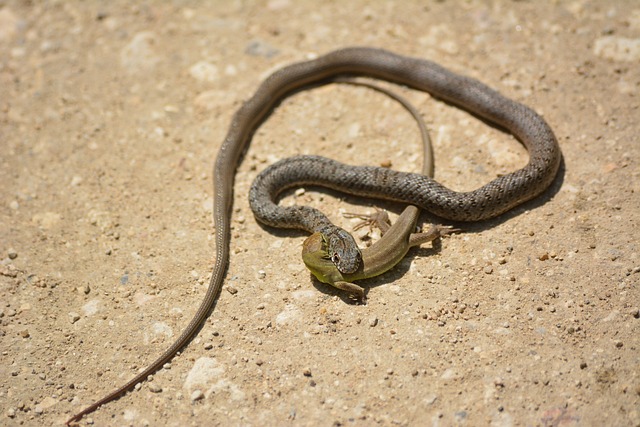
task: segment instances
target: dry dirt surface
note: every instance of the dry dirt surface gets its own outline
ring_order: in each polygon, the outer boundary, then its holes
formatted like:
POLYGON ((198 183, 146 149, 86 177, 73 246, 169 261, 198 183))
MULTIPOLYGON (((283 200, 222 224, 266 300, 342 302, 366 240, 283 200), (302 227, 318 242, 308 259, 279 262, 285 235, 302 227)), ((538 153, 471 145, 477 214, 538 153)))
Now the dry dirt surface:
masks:
MULTIPOLYGON (((128 2, 0 1, 0 409, 0 425, 55 426, 123 383, 156 358, 181 333, 202 300, 213 268, 212 165, 234 112, 269 73, 282 66, 350 45, 373 46, 431 60, 481 81, 540 112, 556 132, 565 160, 549 192, 495 220, 460 225, 463 232, 411 253, 390 273, 363 283, 369 289, 367 305, 355 304, 340 292, 312 280, 299 258, 304 234, 263 228, 256 223, 247 204, 248 187, 258 172, 276 160, 296 154, 317 153, 352 164, 386 165, 411 172, 421 170, 418 131, 411 117, 392 99, 366 88, 331 85, 297 93, 283 102, 257 131, 236 176, 230 267, 216 307, 197 337, 172 361, 132 392, 81 420, 80 425, 165 426, 372 426, 480 426, 640 426, 640 165, 640 3, 633 1, 306 1, 128 2)), ((436 147, 436 179, 456 190, 471 190, 526 163, 527 153, 516 140, 472 116, 420 92, 395 87, 423 112, 436 147)), ((355 225, 341 213, 385 208, 398 215, 401 205, 307 188, 288 193, 282 202, 315 205, 348 230, 355 225)), ((421 223, 441 221, 425 214, 421 223)))

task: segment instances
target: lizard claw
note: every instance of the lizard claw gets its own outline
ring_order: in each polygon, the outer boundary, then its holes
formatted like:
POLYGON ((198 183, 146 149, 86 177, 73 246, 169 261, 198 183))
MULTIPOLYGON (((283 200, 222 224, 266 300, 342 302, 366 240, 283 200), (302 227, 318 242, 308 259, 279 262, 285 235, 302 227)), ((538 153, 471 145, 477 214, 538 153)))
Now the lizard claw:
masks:
POLYGON ((358 218, 363 220, 354 226, 353 230, 356 231, 364 227, 369 226, 371 231, 374 226, 381 230, 381 234, 383 234, 391 227, 391 222, 387 211, 375 209, 377 212, 370 214, 346 213, 342 214, 346 218, 358 218))
POLYGON ((434 225, 431 227, 436 229, 439 236, 440 237, 448 236, 449 235, 455 233, 461 232, 463 230, 449 225, 444 225, 436 224, 438 225, 434 225))

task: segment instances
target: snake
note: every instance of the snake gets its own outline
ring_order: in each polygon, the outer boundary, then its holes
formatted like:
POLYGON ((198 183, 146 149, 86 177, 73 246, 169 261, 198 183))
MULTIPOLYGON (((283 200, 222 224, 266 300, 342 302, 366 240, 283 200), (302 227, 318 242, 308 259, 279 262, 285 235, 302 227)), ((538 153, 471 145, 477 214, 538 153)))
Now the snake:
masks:
MULTIPOLYGON (((556 176, 561 160, 561 152, 552 130, 542 117, 529 107, 508 98, 475 79, 460 75, 428 60, 401 55, 383 49, 367 47, 349 47, 336 50, 312 59, 288 65, 274 72, 260 84, 256 91, 234 114, 226 136, 220 147, 213 169, 215 242, 216 250, 213 271, 206 293, 194 316, 178 338, 154 361, 129 381, 70 418, 67 423, 75 422, 104 404, 120 397, 162 367, 196 335, 214 308, 229 265, 233 188, 236 170, 255 130, 267 117, 277 104, 287 96, 306 87, 327 83, 336 76, 365 76, 407 86, 422 91, 473 114, 513 134, 529 151, 529 163, 521 169, 499 177, 476 190, 468 192, 454 192, 427 177, 416 174, 401 175, 388 169, 362 166, 350 173, 339 163, 314 156, 294 159, 302 176, 295 177, 300 183, 310 179, 316 184, 329 185, 336 173, 342 176, 340 189, 365 196, 386 198, 415 205, 446 219, 465 221, 477 221, 497 216, 543 192, 556 176), (397 188, 400 180, 404 189, 397 188)), ((334 233, 332 238, 337 246, 330 249, 341 272, 353 269, 360 258, 352 253, 340 254, 354 239, 343 230, 334 233)), ((281 210, 272 200, 284 189, 269 187, 270 197, 255 199, 275 206, 265 208, 267 222, 275 218, 267 214, 281 210)), ((279 225, 305 229, 304 223, 290 224, 286 212, 279 225)), ((286 173, 287 180, 294 178, 292 170, 286 173)))
POLYGON ((275 73, 274 83, 282 78, 289 83, 294 75, 297 81, 309 83, 344 73, 362 75, 387 80, 421 90, 473 114, 496 126, 507 130, 523 143, 529 154, 529 162, 522 168, 496 178, 477 189, 465 192, 451 190, 427 175, 398 171, 383 167, 347 165, 332 159, 313 155, 295 156, 281 160, 262 171, 254 181, 249 194, 251 208, 257 220, 273 227, 300 229, 312 233, 320 232, 327 237, 330 256, 341 273, 352 273, 358 268, 361 258, 356 245, 346 231, 336 226, 319 210, 306 206, 281 206, 277 204, 277 196, 292 186, 316 185, 360 196, 378 198, 415 205, 440 217, 455 221, 478 221, 493 218, 537 196, 547 188, 556 176, 561 160, 561 152, 553 131, 541 116, 527 106, 506 97, 477 80, 454 73, 430 61, 402 56, 384 50, 367 48, 353 48, 336 51, 314 60, 294 65, 281 70, 283 74, 275 73))

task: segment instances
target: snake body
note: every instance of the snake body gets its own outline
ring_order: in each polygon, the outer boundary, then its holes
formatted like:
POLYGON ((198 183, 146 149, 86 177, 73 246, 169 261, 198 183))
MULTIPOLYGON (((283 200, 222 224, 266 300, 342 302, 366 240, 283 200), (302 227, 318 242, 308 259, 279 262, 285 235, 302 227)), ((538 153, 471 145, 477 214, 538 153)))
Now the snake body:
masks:
POLYGON ((257 219, 266 224, 284 228, 296 228, 314 232, 327 226, 323 214, 305 206, 282 207, 274 203, 275 197, 285 189, 293 186, 314 184, 362 196, 380 198, 413 204, 444 218, 459 221, 476 221, 495 217, 522 203, 535 197, 545 190, 553 180, 560 165, 561 153, 554 134, 543 118, 527 106, 507 98, 476 80, 453 73, 429 61, 405 57, 377 49, 354 48, 334 52, 311 62, 298 64, 300 74, 315 66, 327 71, 331 76, 338 72, 365 74, 423 90, 509 131, 521 141, 529 152, 530 160, 524 168, 497 178, 475 190, 467 192, 452 191, 425 175, 400 172, 385 168, 365 166, 349 166, 333 160, 317 156, 297 156, 282 160, 261 172, 255 180, 250 193, 251 206, 257 219))
MULTIPOLYGON (((430 180, 411 175, 405 176, 411 180, 411 193, 401 196, 391 189, 391 198, 417 204, 445 218, 470 221, 493 217, 541 193, 551 183, 559 167, 561 154, 553 132, 541 117, 528 107, 507 98, 476 80, 456 74, 430 61, 402 56, 382 49, 356 47, 337 50, 312 60, 289 65, 275 72, 262 83, 252 97, 235 113, 214 165, 214 211, 216 254, 214 268, 209 286, 202 302, 195 315, 177 340, 157 359, 128 382, 72 417, 67 423, 76 421, 100 406, 121 396, 159 369, 195 336, 213 309, 228 267, 231 230, 230 222, 235 172, 254 131, 276 105, 289 94, 308 85, 318 84, 340 75, 362 75, 397 83, 428 92, 434 96, 472 113, 511 132, 525 145, 531 155, 528 165, 522 169, 494 180, 477 190, 466 193, 456 193, 430 180)), ((385 179, 374 169, 366 169, 373 186, 360 193, 385 198, 385 179)), ((313 159, 302 160, 301 164, 321 174, 338 172, 340 168, 335 164, 313 159)), ((272 186, 269 191, 273 197, 280 190, 272 186)), ((343 183, 351 182, 356 177, 343 179, 343 183)), ((266 214, 265 221, 277 219, 266 214)), ((258 197, 257 202, 269 200, 258 197)))
POLYGON ((273 86, 282 87, 281 82, 294 76, 307 84, 344 74, 364 75, 406 85, 429 93, 509 131, 523 143, 530 155, 529 163, 523 168, 495 179, 475 190, 467 192, 457 192, 447 188, 428 176, 369 166, 349 166, 333 160, 317 156, 298 156, 282 160, 267 168, 258 175, 251 188, 249 198, 252 210, 259 221, 274 227, 303 229, 311 233, 319 232, 327 237, 332 259, 342 273, 353 273, 357 268, 360 260, 356 245, 346 231, 332 224, 322 212, 307 206, 282 207, 276 203, 277 196, 285 189, 300 185, 318 185, 357 195, 392 200, 415 205, 446 219, 461 221, 479 221, 497 216, 543 192, 556 176, 561 160, 561 153, 554 134, 543 118, 529 107, 505 97, 477 80, 456 74, 430 61, 402 56, 378 49, 352 48, 333 52, 315 60, 293 65, 275 73, 266 83, 273 78, 273 86))

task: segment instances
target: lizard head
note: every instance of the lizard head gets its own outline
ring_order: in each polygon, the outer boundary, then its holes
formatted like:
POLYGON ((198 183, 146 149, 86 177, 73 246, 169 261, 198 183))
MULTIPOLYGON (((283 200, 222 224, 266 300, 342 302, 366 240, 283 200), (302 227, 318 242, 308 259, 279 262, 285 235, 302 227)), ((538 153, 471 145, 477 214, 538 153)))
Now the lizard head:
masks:
POLYGON ((316 232, 307 238, 303 244, 302 255, 303 261, 312 274, 320 281, 331 285, 337 281, 344 280, 333 259, 335 257, 329 253, 329 245, 327 237, 323 233, 316 232))

